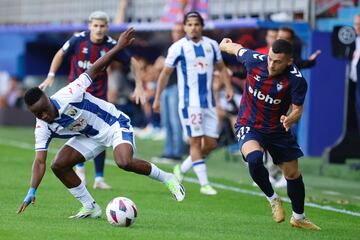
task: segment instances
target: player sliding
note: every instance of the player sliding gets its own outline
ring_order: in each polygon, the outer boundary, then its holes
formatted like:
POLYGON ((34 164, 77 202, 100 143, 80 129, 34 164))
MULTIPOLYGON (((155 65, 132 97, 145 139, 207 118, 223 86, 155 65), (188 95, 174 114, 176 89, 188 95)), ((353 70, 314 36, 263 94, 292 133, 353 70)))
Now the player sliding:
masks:
POLYGON ((240 150, 248 163, 250 175, 265 194, 272 208, 273 219, 279 223, 285 220, 285 212, 280 198, 274 191, 269 180, 269 174, 263 163, 263 154, 266 149, 271 155, 274 161, 281 169, 287 181, 287 192, 291 201, 293 213, 290 222, 293 227, 320 230, 320 228, 305 218, 304 209, 305 188, 298 164, 298 160, 303 154, 295 138, 288 129, 299 120, 302 114, 304 101, 307 89, 307 84, 301 73, 293 63, 291 44, 285 40, 279 39, 273 43, 268 55, 263 55, 249 49, 243 48, 241 44, 232 43, 231 39, 225 38, 220 44, 220 50, 237 56, 238 61, 244 64, 247 70, 247 81, 238 116, 236 127, 240 150), (291 104, 291 112, 287 113, 291 104))
MULTIPOLYGON (((133 158, 135 147, 133 130, 127 115, 120 111, 112 104, 93 96, 86 91, 99 72, 110 63, 119 51, 133 42, 134 29, 130 28, 120 35, 116 46, 95 62, 93 66, 77 79, 60 90, 50 97, 46 96, 43 91, 36 87, 29 89, 25 94, 24 99, 28 108, 36 116, 35 143, 36 156, 33 165, 30 188, 22 206, 18 209, 18 213, 23 212, 29 204, 35 202, 35 193, 45 173, 45 164, 47 156, 47 151, 50 140, 54 137, 61 138, 70 138, 59 151, 51 165, 52 171, 69 190, 71 194, 81 202, 83 206, 78 213, 69 218, 95 218, 101 216, 102 211, 80 179, 72 169, 74 165, 95 157, 107 147, 112 146, 115 161, 120 168, 139 174, 145 175, 164 183, 178 201, 182 201, 185 196, 184 189, 174 175, 163 171, 153 164, 146 161, 133 158)), ((137 100, 142 96, 136 95, 137 100)))

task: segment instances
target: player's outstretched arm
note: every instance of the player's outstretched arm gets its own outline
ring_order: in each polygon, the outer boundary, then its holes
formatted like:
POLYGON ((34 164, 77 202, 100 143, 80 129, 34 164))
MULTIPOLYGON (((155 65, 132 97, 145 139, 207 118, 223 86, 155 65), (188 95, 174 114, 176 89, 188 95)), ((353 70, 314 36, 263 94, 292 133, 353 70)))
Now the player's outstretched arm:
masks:
POLYGON ((56 72, 57 72, 61 65, 63 61, 65 55, 63 49, 59 49, 57 53, 55 55, 51 63, 50 69, 46 79, 42 82, 39 86, 40 89, 44 90, 48 87, 51 87, 54 81, 56 72))
POLYGON ((17 213, 21 213, 25 211, 26 207, 31 203, 34 204, 35 202, 35 196, 36 190, 38 187, 45 173, 46 167, 46 165, 47 151, 37 151, 36 154, 35 159, 33 164, 31 181, 30 188, 24 200, 24 201, 18 210, 17 213))
POLYGON ((233 43, 231 39, 227 38, 225 38, 220 42, 219 46, 221 51, 228 53, 228 54, 237 55, 238 51, 243 47, 242 45, 237 43, 233 43))
POLYGON ((97 75, 99 72, 107 67, 115 57, 118 52, 129 45, 134 41, 134 34, 135 30, 131 27, 124 32, 120 35, 116 45, 108 52, 103 56, 96 61, 86 72, 91 79, 95 79, 97 75))
POLYGON ((160 97, 163 90, 167 84, 169 80, 169 78, 171 74, 174 70, 174 68, 164 66, 159 76, 158 82, 157 86, 154 100, 153 105, 152 107, 155 112, 160 112, 160 97))

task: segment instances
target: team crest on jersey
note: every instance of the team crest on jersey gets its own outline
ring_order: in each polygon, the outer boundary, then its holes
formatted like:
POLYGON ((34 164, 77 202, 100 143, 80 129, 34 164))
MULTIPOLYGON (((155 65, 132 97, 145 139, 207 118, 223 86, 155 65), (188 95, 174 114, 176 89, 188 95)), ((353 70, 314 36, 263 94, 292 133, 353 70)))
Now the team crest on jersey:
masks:
POLYGON ((73 117, 77 114, 78 110, 74 108, 70 108, 69 110, 65 112, 65 114, 73 117))
POLYGON ((76 120, 69 125, 68 128, 71 131, 78 132, 84 129, 85 129, 85 128, 87 124, 86 120, 82 118, 80 118, 76 120))
POLYGON ((101 57, 105 55, 106 53, 103 49, 102 51, 101 49, 100 54, 101 57))
POLYGON ((210 47, 206 47, 205 50, 207 53, 211 53, 211 48, 210 47))
POLYGON ((88 47, 87 49, 86 47, 82 49, 82 53, 87 54, 88 52, 88 47))
POLYGON ((280 82, 279 84, 278 82, 276 86, 277 88, 278 93, 280 91, 283 89, 284 85, 280 82))

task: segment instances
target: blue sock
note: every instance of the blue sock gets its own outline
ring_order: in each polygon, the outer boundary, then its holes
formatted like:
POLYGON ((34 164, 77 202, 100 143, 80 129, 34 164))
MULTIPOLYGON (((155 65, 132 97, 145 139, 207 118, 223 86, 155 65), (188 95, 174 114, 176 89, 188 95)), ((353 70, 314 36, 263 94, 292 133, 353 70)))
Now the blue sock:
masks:
POLYGON ((305 193, 305 189, 302 177, 302 175, 300 175, 297 179, 289 180, 287 178, 287 192, 289 197, 291 201, 293 211, 298 214, 303 214, 304 212, 304 203, 305 193))
POLYGON ((105 158, 106 156, 105 151, 104 151, 99 154, 99 155, 94 158, 95 172, 96 177, 103 177, 104 175, 104 166, 105 158))
POLYGON ((255 183, 257 184, 267 197, 269 197, 273 196, 274 192, 274 191, 271 184, 269 180, 269 174, 266 168, 264 167, 263 162, 263 154, 261 151, 257 150, 250 153, 246 156, 246 159, 248 163, 249 169, 250 174, 255 183))

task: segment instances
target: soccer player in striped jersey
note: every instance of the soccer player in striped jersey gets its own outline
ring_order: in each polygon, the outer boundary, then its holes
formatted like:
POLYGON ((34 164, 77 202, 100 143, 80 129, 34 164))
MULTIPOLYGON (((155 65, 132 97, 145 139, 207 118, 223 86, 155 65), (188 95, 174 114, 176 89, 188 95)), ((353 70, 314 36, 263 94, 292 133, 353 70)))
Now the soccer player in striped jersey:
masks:
POLYGON ((292 204, 292 215, 290 222, 292 226, 308 229, 321 230, 305 216, 304 211, 305 188, 298 164, 298 160, 303 154, 295 138, 289 130, 292 124, 296 123, 301 117, 303 109, 303 105, 307 89, 307 84, 301 73, 293 63, 291 43, 282 39, 276 40, 271 47, 268 56, 245 48, 240 44, 232 43, 231 39, 225 38, 220 44, 221 50, 237 57, 238 61, 244 64, 247 70, 246 88, 241 103, 236 126, 240 149, 248 164, 251 177, 264 193, 269 201, 272 208, 273 219, 279 223, 285 220, 285 213, 280 197, 275 193, 269 180, 269 174, 263 163, 263 154, 266 149, 273 158, 274 163, 280 167, 287 181, 287 192, 292 204), (291 106, 291 112, 287 112, 291 106))
POLYGON ((134 29, 130 28, 120 35, 118 42, 113 48, 97 61, 84 73, 80 75, 77 79, 61 89, 49 98, 39 87, 30 88, 25 94, 24 99, 29 109, 36 117, 35 141, 36 156, 34 160, 30 188, 26 197, 18 212, 23 212, 29 204, 35 202, 35 193, 45 173, 48 146, 52 138, 70 138, 59 151, 51 165, 52 170, 73 196, 81 202, 83 206, 78 213, 70 218, 95 218, 100 217, 102 213, 101 209, 90 194, 84 184, 72 169, 75 164, 83 162, 96 156, 107 147, 112 147, 116 164, 124 170, 148 176, 165 184, 178 202, 185 198, 184 189, 173 174, 164 172, 153 164, 146 161, 133 158, 135 148, 133 128, 127 115, 117 109, 114 105, 92 95, 86 91, 101 70, 109 64, 115 58, 119 51, 133 42, 134 29))
MULTIPOLYGON (((99 58, 115 46, 116 41, 109 36, 107 36, 109 17, 105 12, 99 11, 95 11, 89 15, 89 30, 84 32, 76 33, 67 41, 65 43, 62 48, 58 50, 52 61, 48 75, 44 82, 38 86, 43 90, 44 90, 53 84, 55 75, 57 71, 66 57, 70 57, 70 72, 68 77, 68 81, 71 82, 78 78, 83 73, 99 58)), ((126 49, 122 49, 114 59, 119 62, 124 66, 128 66, 130 62, 133 67, 134 67, 136 79, 136 86, 135 93, 143 96, 142 82, 139 76, 140 74, 140 68, 135 58, 131 57, 129 52, 126 49)), ((99 73, 87 90, 92 95, 107 101, 108 77, 107 72, 104 70, 99 73)), ((110 189, 111 187, 104 180, 104 163, 106 155, 105 156, 105 151, 94 157, 95 173, 94 189, 110 189)), ((79 176, 86 185, 85 168, 83 163, 76 165, 76 171, 79 176)))
POLYGON ((177 69, 179 100, 179 114, 183 129, 189 138, 190 148, 190 154, 181 165, 175 165, 174 172, 180 181, 184 174, 193 167, 201 186, 200 192, 207 195, 214 195, 218 193, 209 183, 207 175, 205 160, 206 156, 216 147, 218 135, 218 118, 215 107, 215 98, 213 94, 213 76, 215 67, 219 69, 227 91, 227 99, 230 100, 233 95, 230 79, 223 61, 217 42, 202 35, 204 21, 199 13, 194 11, 186 14, 184 18, 184 29, 186 36, 172 44, 168 51, 164 67, 159 77, 153 108, 156 112, 160 110, 160 97, 162 92, 168 81, 171 74, 175 68, 177 69))

